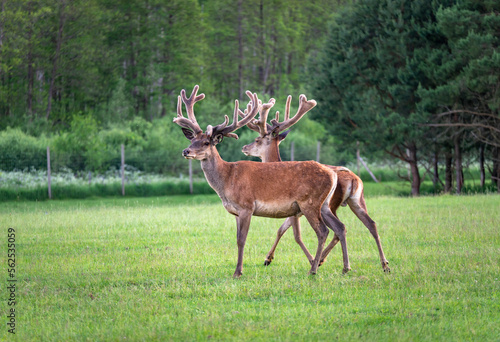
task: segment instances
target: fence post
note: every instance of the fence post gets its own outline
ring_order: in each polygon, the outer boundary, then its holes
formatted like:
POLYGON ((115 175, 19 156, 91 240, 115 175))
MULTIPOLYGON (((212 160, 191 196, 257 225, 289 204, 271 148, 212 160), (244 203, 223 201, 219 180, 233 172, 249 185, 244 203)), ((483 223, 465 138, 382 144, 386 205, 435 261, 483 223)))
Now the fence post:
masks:
POLYGON ((294 161, 294 143, 292 140, 291 145, 290 160, 293 161, 294 161))
POLYGON ((190 159, 188 160, 189 168, 189 184, 190 194, 193 194, 193 176, 192 163, 192 159, 190 159))
POLYGON ((50 154, 50 149, 48 145, 47 148, 47 168, 48 186, 48 195, 49 199, 52 199, 51 186, 51 173, 50 154))
POLYGON ((357 141, 357 149, 356 153, 357 163, 357 175, 360 176, 360 157, 361 159, 360 154, 359 145, 359 141, 357 141))
POLYGON ((320 160, 320 141, 317 141, 317 146, 316 161, 319 162, 320 160))
POLYGON ((121 173, 122 191, 122 196, 125 196, 125 180, 124 173, 125 159, 124 144, 121 144, 121 173))
POLYGON ((372 178, 376 183, 380 183, 379 182, 377 179, 368 167, 366 163, 365 163, 361 157, 359 157, 359 161, 361 161, 361 162, 372 178))

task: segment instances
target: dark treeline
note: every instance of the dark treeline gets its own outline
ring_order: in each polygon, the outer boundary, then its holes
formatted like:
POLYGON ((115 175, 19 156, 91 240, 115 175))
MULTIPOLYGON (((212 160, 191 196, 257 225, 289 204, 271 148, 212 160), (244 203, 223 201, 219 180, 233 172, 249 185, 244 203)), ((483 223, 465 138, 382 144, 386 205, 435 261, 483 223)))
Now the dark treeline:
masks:
MULTIPOLYGON (((434 175, 435 187, 449 192, 454 184, 459 193, 463 180, 462 164, 477 162, 483 172, 482 178, 496 182, 500 173, 500 142, 499 97, 500 57, 497 51, 500 37, 500 5, 495 1, 436 1, 370 0, 356 1, 322 0, 318 1, 140 0, 0 0, 0 154, 11 163, 0 168, 23 168, 50 144, 61 163, 74 169, 105 169, 116 162, 120 144, 125 144, 128 154, 154 156, 155 164, 148 171, 176 174, 187 167, 178 154, 186 144, 179 129, 171 124, 180 88, 191 89, 197 83, 208 97, 195 108, 201 124, 217 124, 231 111, 234 99, 246 100, 243 92, 247 89, 257 92, 262 99, 277 98, 276 109, 282 111, 285 97, 291 93, 296 101, 300 92, 318 100, 319 106, 310 113, 322 125, 305 118, 289 139, 304 145, 315 145, 317 139, 322 140, 322 162, 342 163, 352 160, 358 143, 364 156, 372 160, 394 157, 408 163, 412 172, 413 193, 418 194, 423 168, 434 175)), ((242 159, 241 144, 221 144, 222 154, 228 160, 242 159)), ((242 129, 242 141, 253 135, 242 129)), ((43 168, 43 157, 37 166, 43 168)))
POLYGON ((345 146, 353 146, 359 141, 367 151, 381 151, 408 164, 411 171, 412 195, 419 195, 422 167, 431 173, 434 185, 450 192, 454 180, 456 190, 459 194, 464 183, 463 164, 466 159, 478 161, 481 172, 481 181, 484 186, 487 168, 500 193, 500 67, 500 1, 403 0, 360 0, 340 13, 330 27, 323 49, 309 65, 312 91, 320 106, 314 113, 345 146), (444 164, 444 183, 439 176, 439 167, 444 164))
MULTIPOLYGON (((105 169, 117 162, 121 143, 126 145, 127 155, 143 155, 153 162, 138 162, 133 165, 147 171, 177 174, 188 166, 179 156, 186 142, 180 130, 171 123, 181 88, 189 90, 197 83, 208 97, 195 108, 202 125, 222 123, 225 114, 232 114, 234 99, 247 100, 244 91, 248 89, 259 93, 262 98, 273 96, 283 100, 276 107, 281 109, 288 94, 298 95, 303 86, 300 79, 308 56, 321 46, 329 21, 343 2, 338 0, 304 1, 271 1, 121 0, 0 0, 0 151, 0 169, 22 169, 29 165, 44 168, 44 151, 49 144, 57 163, 74 169, 105 169)), ((224 144, 222 153, 228 160, 241 159, 240 145, 224 144)), ((320 125, 310 121, 303 126, 313 129, 308 138, 319 139, 323 131, 320 125)), ((298 132, 293 138, 314 145, 317 141, 310 141, 298 132)), ((252 138, 247 131, 247 140, 252 138)))
POLYGON ((180 89, 200 84, 211 100, 225 104, 242 97, 247 89, 272 96, 284 96, 302 86, 299 79, 309 53, 319 47, 326 32, 327 24, 338 6, 339 1, 260 1, 132 0, 1 0, 0 35, 1 62, 0 67, 0 112, 3 127, 25 121, 47 120, 51 126, 68 126, 74 113, 91 113, 101 122, 131 119, 138 116, 150 121, 173 112, 180 89))

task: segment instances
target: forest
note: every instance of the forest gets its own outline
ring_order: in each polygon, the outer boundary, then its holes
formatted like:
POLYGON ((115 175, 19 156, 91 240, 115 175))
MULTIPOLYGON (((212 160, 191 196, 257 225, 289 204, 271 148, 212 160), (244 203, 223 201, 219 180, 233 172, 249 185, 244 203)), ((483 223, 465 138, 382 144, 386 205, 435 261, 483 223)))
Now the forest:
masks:
MULTIPOLYGON (((319 140, 322 147, 321 162, 342 165, 356 161, 356 149, 369 161, 406 165, 410 171, 405 177, 412 183, 412 195, 418 195, 424 174, 430 177, 435 187, 445 192, 460 192, 464 182, 464 167, 474 166, 480 170, 482 187, 487 182, 493 183, 500 193, 500 2, 493 0, 358 0, 354 1, 240 0, 0 0, 0 171, 46 168, 46 148, 50 145, 57 166, 74 170, 103 171, 119 163, 120 144, 124 144, 133 166, 144 171, 174 175, 185 172, 188 164, 179 156, 186 143, 181 131, 172 123, 180 90, 190 91, 196 83, 207 97, 195 109, 202 127, 222 122, 225 114, 232 113, 235 98, 245 102, 246 89, 257 93, 263 101, 276 97, 276 109, 283 113, 286 96, 292 95, 294 109, 302 92, 319 103, 294 129, 286 141, 295 141, 297 145, 314 147, 319 140)), ((241 129, 241 142, 221 145, 221 154, 227 160, 245 159, 240 147, 254 136, 249 130, 241 129)), ((314 156, 298 155, 298 159, 314 159, 314 156)))

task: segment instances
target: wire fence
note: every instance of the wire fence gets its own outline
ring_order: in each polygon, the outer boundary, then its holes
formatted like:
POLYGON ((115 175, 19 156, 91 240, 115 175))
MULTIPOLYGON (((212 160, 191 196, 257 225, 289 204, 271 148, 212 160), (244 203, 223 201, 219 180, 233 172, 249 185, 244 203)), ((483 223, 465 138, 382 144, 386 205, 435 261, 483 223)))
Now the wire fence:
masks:
MULTIPOLYGON (((47 146, 45 151, 26 151, 22 154, 8 153, 0 153, 0 199, 18 199, 22 198, 45 199, 101 195, 121 196, 132 195, 159 195, 205 193, 211 192, 198 162, 179 157, 175 158, 160 151, 148 152, 129 150, 123 145, 117 153, 100 156, 90 153, 80 154, 60 152, 47 146)), ((315 149, 294 146, 293 140, 288 146, 282 149, 283 160, 320 160, 321 144, 317 143, 315 149)))
POLYGON ((189 166, 190 162, 180 157, 173 160, 166 160, 160 152, 142 153, 135 151, 126 151, 122 144, 120 151, 113 156, 102 158, 102 163, 95 162, 96 158, 84 154, 62 153, 47 147, 45 151, 31 151, 31 153, 17 154, 0 153, 0 200, 25 199, 78 198, 93 196, 107 196, 128 195, 135 196, 162 195, 192 193, 205 193, 209 191, 200 168, 189 166))

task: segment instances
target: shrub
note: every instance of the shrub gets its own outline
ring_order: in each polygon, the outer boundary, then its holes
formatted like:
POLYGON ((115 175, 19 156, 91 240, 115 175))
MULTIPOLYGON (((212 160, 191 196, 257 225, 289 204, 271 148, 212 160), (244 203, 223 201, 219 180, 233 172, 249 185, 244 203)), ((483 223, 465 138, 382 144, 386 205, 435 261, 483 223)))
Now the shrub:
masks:
POLYGON ((46 154, 46 150, 49 140, 44 136, 37 138, 27 135, 18 128, 7 128, 6 130, 0 132, 0 169, 6 171, 30 169, 31 168, 42 169, 46 169, 47 163, 46 154))

